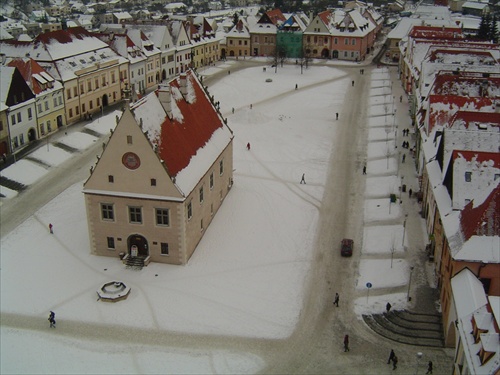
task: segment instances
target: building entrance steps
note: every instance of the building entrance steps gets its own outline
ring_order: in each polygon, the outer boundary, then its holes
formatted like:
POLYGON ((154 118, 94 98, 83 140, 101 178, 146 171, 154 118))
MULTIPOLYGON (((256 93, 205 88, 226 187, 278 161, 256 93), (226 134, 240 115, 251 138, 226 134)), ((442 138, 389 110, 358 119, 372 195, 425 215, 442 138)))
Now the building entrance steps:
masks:
POLYGON ((407 310, 393 310, 388 313, 367 315, 363 315, 364 322, 374 331, 382 336, 394 341, 411 345, 444 348, 444 340, 442 334, 441 316, 438 314, 427 314, 411 312, 407 310))

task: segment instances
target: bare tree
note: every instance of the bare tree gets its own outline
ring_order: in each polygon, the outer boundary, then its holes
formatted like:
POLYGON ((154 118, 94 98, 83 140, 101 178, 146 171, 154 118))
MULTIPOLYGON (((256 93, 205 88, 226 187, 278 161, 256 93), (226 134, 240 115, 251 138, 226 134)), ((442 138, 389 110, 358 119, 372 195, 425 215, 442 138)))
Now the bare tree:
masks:
POLYGON ((297 62, 300 66, 301 70, 301 74, 303 74, 304 67, 306 69, 307 69, 312 59, 311 56, 311 50, 310 46, 306 45, 305 47, 304 45, 297 60, 297 62))
POLYGON ((269 57, 271 64, 275 69, 275 74, 277 71, 278 65, 282 68, 285 61, 286 63, 287 57, 286 49, 283 47, 277 46, 274 50, 269 56, 269 57))

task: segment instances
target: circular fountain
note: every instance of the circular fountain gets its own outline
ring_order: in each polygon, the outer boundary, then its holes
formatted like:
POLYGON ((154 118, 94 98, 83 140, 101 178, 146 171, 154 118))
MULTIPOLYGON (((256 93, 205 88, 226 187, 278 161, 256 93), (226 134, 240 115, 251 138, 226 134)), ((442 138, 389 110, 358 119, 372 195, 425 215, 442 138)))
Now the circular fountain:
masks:
POLYGON ((99 300, 106 302, 116 302, 127 298, 130 292, 131 288, 127 286, 122 282, 118 281, 113 281, 103 284, 97 291, 98 297, 99 295, 99 300))

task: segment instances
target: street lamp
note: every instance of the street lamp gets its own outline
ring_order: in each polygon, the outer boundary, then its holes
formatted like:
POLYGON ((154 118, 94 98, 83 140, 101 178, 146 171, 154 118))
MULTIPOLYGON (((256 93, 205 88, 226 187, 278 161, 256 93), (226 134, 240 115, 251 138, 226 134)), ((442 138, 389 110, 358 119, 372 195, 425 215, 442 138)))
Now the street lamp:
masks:
POLYGON ((403 234, 402 245, 404 249, 405 231, 406 233, 405 227, 406 229, 406 222, 408 215, 407 213, 405 216, 405 218, 403 224, 403 234))
POLYGON ((408 285, 407 296, 407 300, 408 302, 411 301, 411 297, 409 296, 411 283, 412 277, 412 273, 414 269, 413 265, 412 267, 411 265, 410 270, 409 281, 408 285))
POLYGON ((416 362, 416 370, 415 375, 419 374, 418 373, 419 363, 423 355, 423 353, 421 352, 417 352, 416 357, 417 361, 416 362))
POLYGON ((400 192, 400 196, 399 197, 401 201, 403 186, 403 182, 404 176, 401 176, 400 192))

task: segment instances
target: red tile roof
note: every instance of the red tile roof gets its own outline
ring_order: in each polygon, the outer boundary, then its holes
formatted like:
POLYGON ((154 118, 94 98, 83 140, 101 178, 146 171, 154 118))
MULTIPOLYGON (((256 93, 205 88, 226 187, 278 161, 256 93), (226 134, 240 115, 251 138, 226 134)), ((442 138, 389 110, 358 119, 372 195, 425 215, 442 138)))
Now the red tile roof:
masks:
POLYGON ((500 153, 494 152, 467 151, 465 150, 454 150, 452 154, 453 161, 460 156, 469 162, 475 160, 479 163, 482 163, 486 161, 493 161, 494 163, 493 167, 498 168, 500 167, 500 153))
POLYGON ((30 87, 34 94, 38 94, 46 89, 36 80, 32 75, 37 74, 44 72, 49 75, 36 61, 30 58, 22 59, 18 58, 11 61, 6 65, 13 67, 17 67, 23 77, 30 87))
MULTIPOLYGON (((182 170, 189 165, 190 160, 197 152, 201 148, 209 141, 215 131, 224 126, 222 119, 219 115, 202 88, 200 83, 191 70, 186 75, 192 86, 196 100, 192 103, 188 102, 183 98, 175 102, 183 116, 183 121, 180 122, 174 118, 167 118, 161 126, 161 139, 159 143, 159 154, 161 158, 165 163, 171 177, 175 176, 182 170)), ((170 83, 171 87, 180 88, 180 78, 170 83)))
POLYGON ((460 217, 460 227, 466 241, 474 235, 493 236, 500 236, 500 185, 497 185, 496 187, 484 202, 480 206, 474 207, 473 201, 468 203, 461 212, 460 217))
POLYGON ((450 120, 450 128, 452 128, 454 124, 459 122, 464 124, 465 128, 468 128, 473 126, 477 126, 477 124, 488 124, 491 126, 496 126, 500 127, 500 113, 496 112, 484 112, 462 111, 458 111, 450 120))
POLYGON ((410 31, 409 36, 413 38, 438 39, 448 40, 451 39, 465 39, 460 28, 435 27, 429 26, 414 26, 410 31))
POLYGON ((80 39, 82 40, 90 36, 90 33, 82 27, 76 27, 72 28, 69 28, 65 30, 58 30, 39 34, 34 41, 41 42, 47 44, 51 43, 51 40, 55 39, 59 43, 63 44, 72 42, 74 38, 80 39))
POLYGON ((283 22, 287 20, 286 19, 280 9, 275 9, 266 12, 267 15, 273 24, 276 25, 279 21, 283 22))

